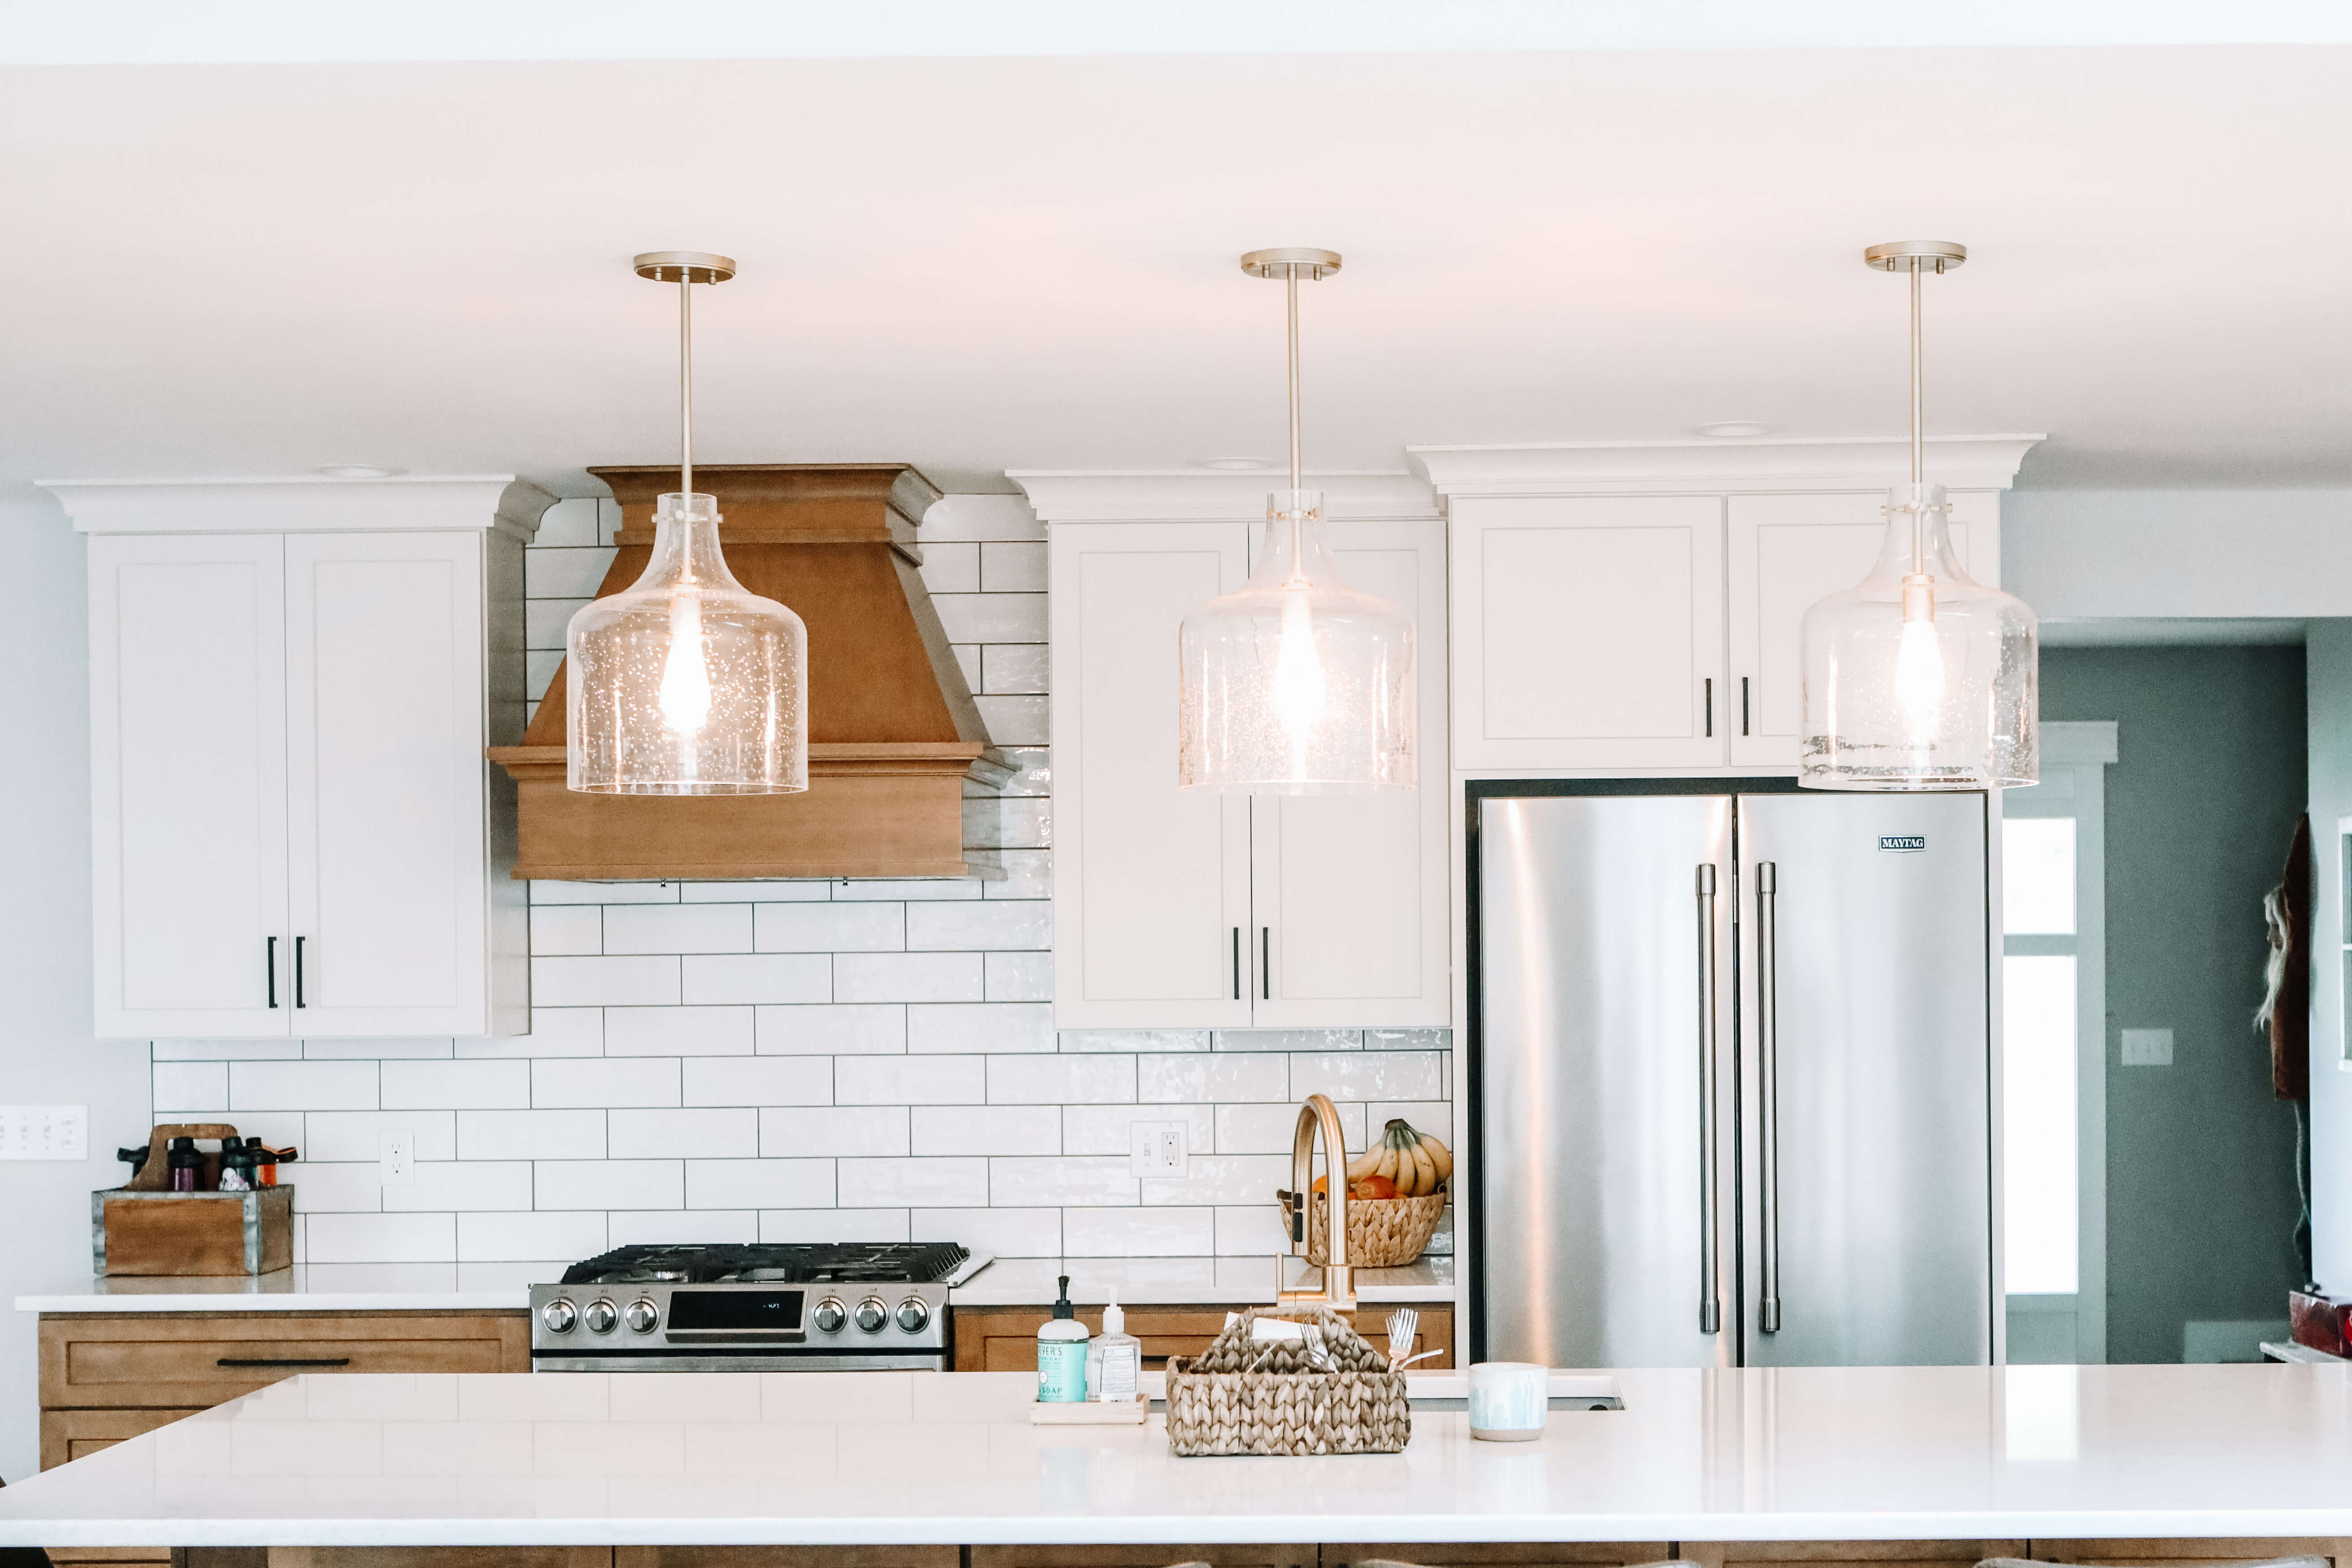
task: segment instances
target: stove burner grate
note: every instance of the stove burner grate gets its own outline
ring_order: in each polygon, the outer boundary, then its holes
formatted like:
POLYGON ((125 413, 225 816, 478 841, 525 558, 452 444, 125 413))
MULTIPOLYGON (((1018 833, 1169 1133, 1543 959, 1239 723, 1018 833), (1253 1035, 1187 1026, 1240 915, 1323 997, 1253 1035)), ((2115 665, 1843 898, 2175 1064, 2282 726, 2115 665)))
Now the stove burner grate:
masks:
POLYGON ((813 1243, 803 1244, 663 1245, 642 1244, 617 1248, 566 1268, 562 1284, 665 1282, 898 1283, 936 1281, 949 1277, 971 1257, 966 1248, 951 1243, 813 1243))

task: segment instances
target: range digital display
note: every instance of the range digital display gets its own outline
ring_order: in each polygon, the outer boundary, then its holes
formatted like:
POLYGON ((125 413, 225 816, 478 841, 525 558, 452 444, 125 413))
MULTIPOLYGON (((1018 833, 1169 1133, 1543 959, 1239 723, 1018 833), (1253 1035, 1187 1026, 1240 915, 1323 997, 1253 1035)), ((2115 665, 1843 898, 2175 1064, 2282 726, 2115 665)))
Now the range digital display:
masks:
POLYGON ((674 1289, 670 1294, 667 1326, 673 1331, 771 1333, 797 1332, 802 1330, 805 1291, 798 1289, 760 1290, 727 1289, 719 1290, 674 1289))

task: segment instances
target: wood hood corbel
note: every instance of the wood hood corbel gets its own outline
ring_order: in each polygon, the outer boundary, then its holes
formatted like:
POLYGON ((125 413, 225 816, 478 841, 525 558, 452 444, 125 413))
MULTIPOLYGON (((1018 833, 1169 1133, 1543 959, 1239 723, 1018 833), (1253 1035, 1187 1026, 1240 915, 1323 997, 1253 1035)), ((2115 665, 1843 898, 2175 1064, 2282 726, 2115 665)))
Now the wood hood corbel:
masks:
MULTIPOLYGON (((566 670, 559 667, 520 745, 488 750, 517 784, 520 828, 514 878, 585 880, 1003 877, 993 850, 966 847, 965 796, 993 794, 1014 772, 992 742, 920 576, 917 529, 940 491, 908 464, 697 466, 697 488, 719 497, 727 563, 746 589, 785 604, 805 621, 809 644, 809 790, 794 795, 668 797, 579 794, 566 788, 566 670)), ((677 489, 676 466, 592 468, 621 504, 623 525, 599 597, 632 585, 649 560, 656 496, 677 489)))

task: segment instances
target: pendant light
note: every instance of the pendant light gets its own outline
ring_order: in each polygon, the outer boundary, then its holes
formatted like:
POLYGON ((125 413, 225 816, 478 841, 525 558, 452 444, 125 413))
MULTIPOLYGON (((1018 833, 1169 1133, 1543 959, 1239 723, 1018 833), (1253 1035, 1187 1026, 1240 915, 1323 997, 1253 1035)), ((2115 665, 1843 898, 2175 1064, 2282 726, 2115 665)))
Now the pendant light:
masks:
POLYGON ((1302 488, 1299 429, 1298 285, 1339 271, 1341 257, 1319 248, 1281 248, 1250 252, 1240 262, 1250 276, 1285 282, 1288 300, 1289 489, 1271 495, 1252 575, 1240 590, 1203 602, 1186 616, 1180 629, 1179 783, 1189 789, 1281 794, 1353 793, 1416 787, 1413 626, 1405 610, 1349 586, 1339 574, 1327 537, 1321 494, 1302 488))
POLYGON ((1859 585, 1817 602, 1804 615, 1801 631, 1803 720, 1800 784, 1811 788, 1871 791, 1962 791, 2030 785, 2038 780, 2037 621, 2020 599, 1971 581, 1958 564, 1949 536, 1950 508, 1943 486, 1925 483, 1920 327, 1922 278, 1953 269, 1967 258, 1964 246, 1933 240, 1875 245, 1863 258, 1874 269, 1909 273, 1911 307, 1910 484, 1890 493, 1885 536, 1876 563, 1859 585))
POLYGON ((721 553, 717 498, 693 491, 691 416, 691 289, 733 278, 737 265, 730 258, 688 251, 639 254, 632 264, 638 277, 679 286, 681 466, 679 491, 659 497, 651 556, 641 577, 627 590, 594 600, 572 616, 567 633, 568 785, 573 791, 623 795, 685 795, 796 793, 806 790, 806 637, 802 619, 781 604, 748 592, 731 574, 721 553))

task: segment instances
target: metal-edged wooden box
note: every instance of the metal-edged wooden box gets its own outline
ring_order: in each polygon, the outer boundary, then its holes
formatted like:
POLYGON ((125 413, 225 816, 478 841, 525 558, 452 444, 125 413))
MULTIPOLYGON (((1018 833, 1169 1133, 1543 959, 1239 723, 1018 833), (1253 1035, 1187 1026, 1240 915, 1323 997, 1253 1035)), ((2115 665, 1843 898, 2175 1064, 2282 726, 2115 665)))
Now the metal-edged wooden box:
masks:
POLYGON ((222 1276, 266 1273, 291 1266, 291 1184, 246 1191, 181 1193, 120 1188, 97 1190, 92 1194, 94 1272, 100 1276, 222 1276))

